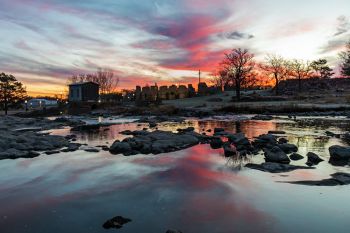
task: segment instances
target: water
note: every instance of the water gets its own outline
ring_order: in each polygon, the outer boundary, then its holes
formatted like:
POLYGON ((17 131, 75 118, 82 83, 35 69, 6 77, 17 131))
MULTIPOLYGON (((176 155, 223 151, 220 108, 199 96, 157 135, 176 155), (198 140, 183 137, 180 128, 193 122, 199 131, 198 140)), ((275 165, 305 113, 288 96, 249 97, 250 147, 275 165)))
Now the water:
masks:
MULTIPOLYGON (((168 229, 178 229, 184 232, 206 232, 211 233, 252 232, 349 232, 350 205, 349 198, 350 186, 324 187, 303 186, 285 183, 286 181, 319 179, 326 178, 332 173, 339 171, 350 172, 349 167, 335 167, 325 162, 320 163, 315 170, 301 170, 280 174, 271 174, 253 170, 243 167, 248 162, 263 162, 262 155, 250 157, 243 161, 224 158, 222 149, 213 150, 207 145, 199 145, 182 151, 152 156, 139 155, 128 157, 112 155, 107 152, 92 153, 81 151, 51 155, 43 155, 34 159, 0 160, 0 233, 89 232, 93 233, 113 231, 102 229, 102 223, 118 214, 133 220, 117 231, 126 233, 135 232, 164 232, 168 229)), ((316 152, 327 161, 329 156, 327 150, 331 144, 345 144, 340 139, 323 137, 326 129, 339 133, 349 130, 350 122, 343 119, 327 119, 321 124, 298 124, 287 119, 281 119, 267 122, 242 120, 240 123, 216 118, 203 120, 190 119, 184 123, 165 123, 160 125, 158 129, 174 131, 178 128, 194 127, 199 132, 216 127, 223 127, 232 132, 243 131, 250 139, 270 130, 284 130, 288 139, 299 146, 299 153, 304 155, 309 151, 316 152)), ((117 133, 127 129, 133 130, 145 128, 145 124, 132 123, 131 119, 94 119, 101 121, 116 121, 117 125, 103 127, 99 132, 78 134, 78 142, 87 143, 94 146, 111 144, 114 140, 126 137, 117 133)), ((52 130, 53 134, 64 135, 69 134, 69 128, 52 130)), ((305 164, 304 160, 292 164, 305 164)))

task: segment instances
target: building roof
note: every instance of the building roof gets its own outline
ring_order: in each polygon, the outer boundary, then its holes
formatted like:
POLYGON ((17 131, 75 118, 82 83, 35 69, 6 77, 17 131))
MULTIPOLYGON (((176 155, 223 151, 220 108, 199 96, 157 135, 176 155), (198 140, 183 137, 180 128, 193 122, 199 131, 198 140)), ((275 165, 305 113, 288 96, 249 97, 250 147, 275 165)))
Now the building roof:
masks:
POLYGON ((94 82, 88 81, 90 82, 81 82, 69 84, 69 86, 75 86, 88 84, 91 83, 89 84, 100 85, 94 82))

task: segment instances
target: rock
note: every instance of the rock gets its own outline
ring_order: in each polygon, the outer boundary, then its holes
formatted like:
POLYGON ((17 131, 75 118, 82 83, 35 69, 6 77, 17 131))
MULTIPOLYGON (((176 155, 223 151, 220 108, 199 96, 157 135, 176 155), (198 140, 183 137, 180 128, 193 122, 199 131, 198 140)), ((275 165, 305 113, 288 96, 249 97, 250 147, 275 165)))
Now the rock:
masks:
POLYGON ((196 129, 193 127, 187 127, 189 128, 182 129, 180 128, 176 130, 179 132, 192 132, 196 129))
POLYGON ((264 162, 266 163, 258 164, 254 164, 250 163, 246 165, 246 167, 266 172, 275 173, 280 173, 287 172, 299 169, 313 169, 312 167, 302 166, 300 166, 285 164, 270 162, 264 162))
POLYGON ((131 222, 131 219, 125 218, 121 216, 117 216, 113 218, 108 220, 103 224, 103 228, 108 229, 114 228, 119 229, 123 227, 123 225, 127 224, 127 223, 131 222))
POLYGON ((317 165, 318 164, 323 161, 325 160, 322 159, 316 154, 312 152, 308 152, 306 156, 308 157, 307 163, 305 163, 309 166, 317 165))
POLYGON ((73 152, 79 149, 81 145, 82 144, 76 143, 70 143, 67 148, 60 150, 63 152, 73 152))
POLYGON ((133 131, 132 133, 133 137, 126 138, 121 142, 116 140, 108 150, 113 154, 118 154, 120 153, 124 155, 145 154, 157 154, 175 151, 187 148, 196 145, 201 142, 202 143, 208 142, 211 137, 205 136, 192 131, 186 130, 183 132, 176 133, 165 131, 161 131, 157 130, 152 132, 142 131, 133 131))
POLYGON ((214 133, 224 132, 225 130, 226 129, 220 128, 214 128, 214 133))
POLYGON ((297 153, 292 153, 289 157, 290 159, 295 161, 300 160, 304 158, 303 156, 297 153))
POLYGON ((252 120, 256 120, 269 121, 273 119, 273 117, 269 115, 257 115, 253 117, 252 116, 252 120))
POLYGON ((349 161, 350 157, 350 147, 345 147, 337 145, 334 145, 329 148, 330 158, 330 160, 337 161, 349 161))
POLYGON ((44 152, 45 154, 50 155, 60 153, 60 151, 52 150, 54 151, 48 151, 44 152))
POLYGON ((274 147, 277 143, 277 137, 271 134, 264 134, 262 135, 261 135, 253 141, 253 145, 258 148, 262 148, 267 147, 265 148, 270 148, 274 147))
POLYGON ((264 148, 264 153, 266 162, 270 162, 285 163, 287 164, 290 163, 290 159, 289 158, 283 150, 276 146, 271 149, 264 148))
POLYGON ((157 127, 157 123, 153 122, 149 122, 149 126, 150 128, 154 128, 157 127))
POLYGON ((319 180, 314 180, 296 181, 288 182, 288 183, 304 185, 317 186, 330 186, 345 185, 349 185, 350 183, 350 175, 349 173, 337 172, 338 173, 331 174, 331 178, 319 180))
POLYGON ((113 154, 123 154, 127 153, 131 151, 131 146, 126 142, 121 142, 118 140, 116 141, 110 146, 109 151, 113 154))
POLYGON ((177 230, 169 229, 171 230, 167 230, 166 233, 183 233, 181 231, 177 230))
POLYGON ((325 131, 325 134, 330 137, 334 137, 336 134, 330 131, 325 131))
POLYGON ((286 153, 288 154, 293 152, 297 152, 298 151, 298 147, 296 145, 287 143, 283 143, 285 144, 278 144, 277 146, 281 149, 286 153))
POLYGON ((222 147, 223 143, 224 142, 220 139, 222 138, 217 137, 213 137, 211 141, 210 140, 210 145, 212 149, 218 149, 222 147))
POLYGON ((279 138, 278 141, 279 145, 280 144, 288 143, 288 140, 285 138, 279 138))
POLYGON ((95 153, 100 152, 100 150, 96 148, 85 148, 84 151, 89 152, 95 153))
POLYGON ((237 153, 236 149, 229 144, 224 144, 223 149, 224 149, 224 153, 225 157, 229 157, 237 155, 237 153))
POLYGON ((279 131, 275 130, 277 131, 268 131, 268 134, 286 134, 286 132, 284 131, 279 131))

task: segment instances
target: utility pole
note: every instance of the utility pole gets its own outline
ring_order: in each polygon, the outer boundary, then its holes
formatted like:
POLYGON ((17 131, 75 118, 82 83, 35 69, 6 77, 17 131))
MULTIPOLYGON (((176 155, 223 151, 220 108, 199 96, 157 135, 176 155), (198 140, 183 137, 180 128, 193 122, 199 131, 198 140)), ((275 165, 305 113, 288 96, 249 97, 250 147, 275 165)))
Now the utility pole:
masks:
POLYGON ((201 71, 199 69, 199 83, 201 83, 201 71))

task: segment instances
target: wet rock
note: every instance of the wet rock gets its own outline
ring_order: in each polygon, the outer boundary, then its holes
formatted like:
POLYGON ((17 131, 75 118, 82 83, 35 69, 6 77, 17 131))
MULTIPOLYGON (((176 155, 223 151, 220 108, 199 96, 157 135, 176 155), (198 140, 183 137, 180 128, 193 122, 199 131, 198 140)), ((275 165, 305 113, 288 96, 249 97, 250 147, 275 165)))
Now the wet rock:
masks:
POLYGON ((67 148, 60 150, 63 152, 73 152, 79 149, 81 145, 82 144, 76 143, 70 143, 67 148))
POLYGON ((317 186, 330 186, 345 185, 349 185, 350 183, 350 175, 349 173, 337 172, 338 173, 331 174, 331 178, 319 180, 314 180, 296 181, 288 182, 288 183, 304 185, 317 186))
POLYGON ((100 152, 100 150, 96 148, 84 148, 84 151, 94 153, 100 152))
POLYGON ((176 130, 179 132, 184 132, 182 133, 187 132, 192 132, 196 129, 193 127, 187 127, 189 128, 182 129, 180 128, 176 130))
POLYGON ((116 140, 108 150, 113 154, 122 154, 126 155, 143 154, 157 154, 175 151, 180 150, 196 145, 201 142, 204 143, 209 141, 210 137, 193 132, 182 132, 176 133, 165 131, 161 131, 157 130, 152 132, 142 131, 133 131, 132 133, 133 137, 126 138, 121 142, 116 140))
POLYGON ((279 131, 275 130, 277 131, 268 131, 268 134, 286 134, 286 132, 284 131, 279 131))
POLYGON ((56 154, 60 153, 60 151, 52 150, 54 151, 49 151, 43 152, 48 155, 56 154))
POLYGON ((296 145, 287 143, 283 143, 285 144, 278 144, 277 146, 281 149, 286 153, 289 154, 293 152, 297 152, 298 151, 298 147, 296 145))
POLYGON ((221 138, 217 137, 213 137, 211 141, 210 140, 210 145, 212 149, 218 149, 222 147, 223 145, 223 140, 222 142, 221 138))
POLYGON ((306 164, 309 166, 317 165, 318 164, 323 161, 325 160, 322 159, 316 154, 312 152, 308 152, 306 156, 307 156, 308 159, 306 164))
POLYGON ((299 169, 313 169, 312 167, 302 166, 298 166, 294 165, 277 163, 271 162, 264 162, 266 163, 258 164, 254 164, 250 163, 246 165, 246 167, 266 172, 275 173, 280 173, 287 172, 299 169))
POLYGON ((149 122, 149 126, 150 128, 154 128, 157 127, 157 123, 153 122, 149 122))
POLYGON ((166 233, 182 233, 182 231, 170 229, 171 230, 167 230, 166 233))
POLYGON ((325 131, 325 134, 330 137, 334 137, 336 134, 330 131, 325 131))
POLYGON ((214 133, 224 132, 225 130, 226 129, 220 128, 214 128, 214 133))
POLYGON ((111 219, 107 220, 103 225, 103 228, 108 229, 114 228, 119 229, 123 227, 123 225, 124 225, 132 221, 131 219, 122 217, 123 216, 116 216, 111 219))
POLYGON ((286 164, 290 163, 290 159, 289 158, 283 150, 276 146, 271 149, 264 148, 264 154, 266 162, 287 163, 286 164))
POLYGON ((345 147, 337 145, 334 145, 329 148, 330 158, 330 163, 335 162, 335 163, 339 161, 340 162, 346 162, 350 160, 350 147, 345 147))
POLYGON ((283 138, 279 138, 278 141, 278 143, 281 144, 288 143, 288 140, 287 139, 282 137, 283 138))
POLYGON ((236 148, 232 147, 229 143, 225 143, 223 147, 224 151, 224 153, 225 157, 229 157, 234 156, 237 154, 236 148))
POLYGON ((275 146, 276 146, 277 142, 277 137, 271 134, 264 134, 262 135, 261 135, 253 141, 253 145, 258 148, 271 148, 275 146))
POLYGON ((269 115, 257 115, 253 117, 252 116, 252 120, 256 120, 269 121, 273 119, 273 117, 269 115))
POLYGON ((295 161, 300 160, 304 158, 303 156, 297 153, 292 153, 289 157, 290 159, 295 161))
POLYGON ((129 143, 125 142, 121 142, 118 140, 116 141, 110 146, 109 151, 113 154, 125 154, 130 152, 131 150, 131 145, 130 147, 129 143))

